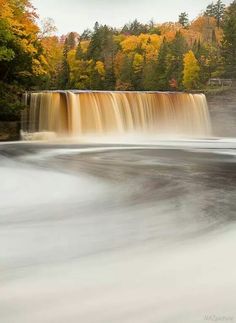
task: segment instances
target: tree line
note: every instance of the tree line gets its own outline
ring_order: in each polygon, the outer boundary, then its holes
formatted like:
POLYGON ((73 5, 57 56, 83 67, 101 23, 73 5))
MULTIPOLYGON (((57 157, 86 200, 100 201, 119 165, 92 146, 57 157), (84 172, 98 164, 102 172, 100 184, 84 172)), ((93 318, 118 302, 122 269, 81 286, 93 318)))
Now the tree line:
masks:
POLYGON ((29 90, 52 89, 132 90, 144 90, 179 91, 205 88, 208 80, 214 77, 236 78, 236 0, 227 7, 219 0, 208 5, 204 12, 191 22, 186 12, 180 13, 178 21, 159 24, 152 21, 143 25, 137 19, 119 29, 95 23, 93 30, 86 29, 80 36, 76 31, 60 37, 55 35, 55 27, 51 19, 46 19, 39 28, 37 13, 28 0, 0 0, 0 119, 18 119, 22 104, 19 98, 22 91, 29 90))

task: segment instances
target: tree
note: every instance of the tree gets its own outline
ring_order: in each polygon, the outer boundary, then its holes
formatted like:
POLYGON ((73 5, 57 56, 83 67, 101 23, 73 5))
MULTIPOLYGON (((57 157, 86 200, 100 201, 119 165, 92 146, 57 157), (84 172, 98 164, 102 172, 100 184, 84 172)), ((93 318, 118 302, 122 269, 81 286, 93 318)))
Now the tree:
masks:
POLYGON ((41 41, 47 61, 47 66, 46 68, 47 74, 44 79, 44 85, 42 82, 41 87, 48 89, 54 89, 57 87, 59 76, 61 65, 63 58, 63 45, 58 38, 59 37, 54 36, 50 36, 48 37, 44 37, 41 41))
POLYGON ((148 26, 141 23, 136 19, 134 21, 129 24, 124 25, 121 32, 125 34, 134 35, 138 36, 139 35, 142 33, 147 33, 148 31, 148 26))
POLYGON ((127 55, 122 55, 121 58, 121 62, 119 70, 119 75, 117 75, 116 88, 118 90, 132 90, 134 89, 133 82, 133 78, 132 59, 127 55))
POLYGON ((227 9, 225 13, 224 19, 223 26, 224 35, 222 43, 222 53, 225 60, 225 65, 226 75, 230 76, 231 77, 236 77, 236 0, 234 0, 230 6, 227 9))
POLYGON ((89 29, 85 29, 81 35, 80 38, 80 40, 87 40, 91 39, 92 33, 93 32, 89 29))
MULTIPOLYGON (((76 56, 76 51, 77 50, 73 49, 67 53, 67 60, 69 77, 67 81, 67 87, 73 88, 76 89, 92 89, 91 85, 92 75, 92 74, 94 70, 94 63, 92 60, 78 59, 76 56)), ((96 81, 97 79, 97 74, 96 76, 96 81)))
POLYGON ((36 15, 30 3, 24 0, 13 1, 7 0, 1 0, 0 5, 1 9, 0 14, 0 79, 7 83, 10 83, 14 81, 27 85, 32 84, 35 77, 47 74, 45 69, 47 64, 43 51, 43 49, 38 37, 39 29, 35 22, 36 15))
POLYGON ((217 23, 217 27, 219 28, 221 24, 224 14, 225 9, 225 5, 221 0, 217 0, 217 2, 215 3, 212 2, 210 5, 208 5, 206 10, 205 13, 206 16, 214 17, 216 19, 217 23))
POLYGON ((213 31, 215 31, 217 24, 215 17, 207 15, 205 15, 199 17, 193 21, 189 29, 200 34, 201 38, 204 42, 209 42, 210 44, 213 40, 213 31))
POLYGON ((31 89, 39 85, 41 81, 47 74, 48 63, 46 59, 44 50, 39 35, 39 28, 36 23, 37 16, 30 2, 26 0, 0 0, 0 80, 0 114, 2 118, 11 120, 15 118, 19 118, 19 111, 22 107, 20 96, 21 92, 27 89, 31 89))
POLYGON ((76 48, 77 42, 77 36, 75 32, 70 32, 66 38, 65 43, 65 51, 69 51, 76 48))
POLYGON ((41 29, 39 34, 39 38, 43 38, 53 36, 57 30, 54 20, 51 18, 45 18, 45 19, 41 21, 41 29))
MULTIPOLYGON (((115 54, 117 50, 117 45, 114 40, 113 29, 105 25, 100 25, 96 22, 94 29, 88 48, 86 56, 88 57, 86 58, 95 62, 99 61, 103 63, 105 67, 105 73, 104 84, 107 89, 113 89, 116 83, 114 69, 114 60, 115 54)), ((92 87, 93 89, 97 83, 94 76, 91 83, 92 87)), ((95 72, 96 74, 96 69, 95 72)))
POLYGON ((134 56, 132 65, 133 75, 134 76, 133 80, 133 84, 134 84, 136 90, 142 90, 142 85, 143 71, 144 59, 143 55, 136 53, 134 56))
POLYGON ((161 46, 158 56, 156 69, 157 85, 157 89, 160 90, 166 90, 168 87, 167 65, 167 58, 169 55, 170 51, 169 44, 164 37, 163 43, 161 46))
POLYGON ((183 76, 183 55, 187 52, 188 48, 188 45, 184 37, 181 32, 177 32, 174 39, 170 42, 169 42, 168 46, 169 48, 168 53, 165 59, 165 70, 166 68, 165 74, 167 85, 168 86, 164 89, 166 90, 170 88, 170 81, 174 79, 176 81, 177 85, 178 88, 181 89, 181 85, 183 76))
POLYGON ((200 68, 197 60, 192 50, 189 50, 184 56, 184 69, 183 84, 186 89, 189 90, 196 88, 197 88, 199 80, 199 76, 200 68))
POLYGON ((188 15, 186 12, 182 12, 179 16, 179 18, 178 22, 185 28, 187 28, 189 26, 189 22, 188 15))
POLYGON ((157 26, 155 24, 152 18, 149 22, 148 27, 148 32, 149 34, 153 34, 160 35, 161 33, 160 28, 157 26))
POLYGON ((143 88, 141 89, 145 90, 154 91, 161 89, 158 86, 158 82, 157 65, 157 61, 151 60, 153 61, 145 62, 145 63, 143 67, 142 84, 143 88))
POLYGON ((80 41, 76 49, 76 59, 84 59, 85 58, 85 54, 81 46, 81 42, 80 41))

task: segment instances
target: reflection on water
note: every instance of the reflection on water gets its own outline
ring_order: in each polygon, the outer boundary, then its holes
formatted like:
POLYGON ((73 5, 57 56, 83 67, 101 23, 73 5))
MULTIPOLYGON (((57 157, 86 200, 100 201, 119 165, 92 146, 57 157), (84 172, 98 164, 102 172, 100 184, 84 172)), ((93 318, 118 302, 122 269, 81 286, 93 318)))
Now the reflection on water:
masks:
POLYGON ((99 144, 95 145, 15 144, 1 146, 0 173, 1 178, 0 195, 0 311, 1 323, 32 323, 97 322, 101 323, 124 322, 205 322, 207 315, 223 316, 236 322, 235 301, 236 285, 234 252, 235 246, 236 171, 235 154, 235 142, 204 142, 190 143, 153 145, 125 146, 99 144))

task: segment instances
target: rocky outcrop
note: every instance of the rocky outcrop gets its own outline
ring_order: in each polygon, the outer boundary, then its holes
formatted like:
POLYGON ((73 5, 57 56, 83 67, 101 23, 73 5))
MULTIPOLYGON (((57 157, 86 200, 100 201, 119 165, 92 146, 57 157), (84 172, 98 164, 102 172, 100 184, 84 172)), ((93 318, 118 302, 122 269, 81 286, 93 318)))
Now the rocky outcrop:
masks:
POLYGON ((20 138, 20 126, 19 122, 13 122, 15 121, 9 122, 1 122, 0 120, 0 141, 10 141, 19 140, 20 138))
POLYGON ((207 95, 207 99, 210 113, 212 122, 213 135, 221 137, 236 137, 236 84, 230 89, 222 93, 211 95, 207 95))

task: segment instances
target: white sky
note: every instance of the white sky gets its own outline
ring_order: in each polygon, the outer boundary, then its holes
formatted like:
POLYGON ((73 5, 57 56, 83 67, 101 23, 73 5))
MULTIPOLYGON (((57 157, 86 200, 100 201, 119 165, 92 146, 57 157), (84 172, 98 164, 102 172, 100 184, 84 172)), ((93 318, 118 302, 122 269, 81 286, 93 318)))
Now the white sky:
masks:
MULTIPOLYGON (((179 13, 185 11, 189 14, 190 19, 194 18, 203 11, 212 0, 32 0, 33 5, 36 7, 41 19, 48 17, 53 18, 58 29, 58 34, 64 34, 71 31, 75 31, 81 33, 84 29, 93 27, 95 22, 97 21, 102 24, 106 24, 115 27, 121 27, 126 23, 135 19, 135 18, 144 23, 148 22, 153 18, 155 22, 177 21, 179 13)), ((233 0, 224 0, 224 4, 229 4, 233 0)))

